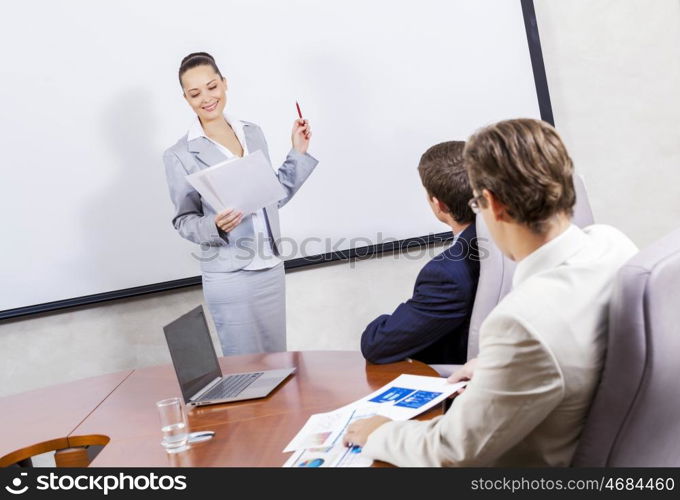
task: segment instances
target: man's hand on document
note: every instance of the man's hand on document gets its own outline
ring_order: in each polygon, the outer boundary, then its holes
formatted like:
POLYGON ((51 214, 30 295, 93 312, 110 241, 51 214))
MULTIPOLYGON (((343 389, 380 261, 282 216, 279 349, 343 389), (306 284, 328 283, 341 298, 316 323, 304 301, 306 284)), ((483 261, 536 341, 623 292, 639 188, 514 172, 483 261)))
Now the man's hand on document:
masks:
POLYGON ((215 219, 215 223, 217 227, 221 230, 225 232, 229 232, 235 228, 242 221, 243 215, 241 212, 236 211, 232 208, 228 208, 221 212, 216 215, 215 219))
MULTIPOLYGON (((471 380, 474 374, 475 369, 477 362, 477 357, 470 360, 458 370, 449 376, 447 380, 450 383, 454 383, 471 380)), ((465 386, 456 392, 454 396, 462 394, 465 390, 465 386)))
POLYGON ((349 425, 343 440, 344 444, 349 447, 354 446, 364 446, 368 439, 369 435, 379 427, 392 420, 382 416, 374 416, 369 418, 358 420, 349 425))

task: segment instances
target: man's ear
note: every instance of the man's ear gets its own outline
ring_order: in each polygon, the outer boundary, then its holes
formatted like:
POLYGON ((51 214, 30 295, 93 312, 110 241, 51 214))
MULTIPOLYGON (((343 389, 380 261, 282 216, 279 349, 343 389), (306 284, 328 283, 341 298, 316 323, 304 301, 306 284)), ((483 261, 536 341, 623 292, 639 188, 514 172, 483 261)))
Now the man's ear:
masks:
POLYGON ((449 208, 446 204, 441 201, 437 199, 436 201, 438 207, 441 212, 448 214, 450 213, 450 209, 449 208))
POLYGON ((432 196, 431 199, 433 204, 437 207, 439 211, 445 213, 449 213, 450 211, 447 205, 434 196, 432 196))
POLYGON ((482 190, 482 194, 491 211, 493 215, 495 220, 500 221, 508 221, 507 209, 505 204, 504 204, 496 197, 494 193, 486 189, 482 190))

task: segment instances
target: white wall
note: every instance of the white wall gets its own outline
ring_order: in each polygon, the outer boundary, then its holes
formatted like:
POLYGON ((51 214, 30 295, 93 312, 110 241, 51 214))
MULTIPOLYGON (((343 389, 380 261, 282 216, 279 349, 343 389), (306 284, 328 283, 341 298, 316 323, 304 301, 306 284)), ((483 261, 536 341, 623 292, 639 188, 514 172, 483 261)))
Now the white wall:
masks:
MULTIPOLYGON (((596 220, 619 226, 642 247, 680 224, 680 125, 680 2, 676 0, 574 0, 567 2, 536 0, 536 8, 556 123, 588 185, 596 220)), ((200 289, 192 288, 17 320, 0 323, 0 396, 105 372, 170 361, 160 327, 202 301, 200 289)), ((377 314, 389 311, 409 296, 416 274, 429 257, 424 255, 412 260, 392 256, 298 271, 287 275, 289 349, 358 349, 358 339, 364 325, 377 314)))
POLYGON ((646 245, 680 225, 680 0, 574 0, 566 1, 536 0, 535 5, 556 125, 567 145, 578 171, 584 175, 596 221, 614 225, 622 229, 639 245, 646 245))

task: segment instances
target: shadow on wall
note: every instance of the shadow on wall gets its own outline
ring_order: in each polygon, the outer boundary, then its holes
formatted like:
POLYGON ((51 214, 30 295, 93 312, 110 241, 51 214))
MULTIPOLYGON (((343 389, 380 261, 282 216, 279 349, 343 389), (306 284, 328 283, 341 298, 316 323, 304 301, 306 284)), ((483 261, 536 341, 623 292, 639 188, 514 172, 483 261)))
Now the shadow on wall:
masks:
MULTIPOLYGON (((100 153, 103 160, 101 168, 111 168, 107 183, 97 191, 93 190, 89 199, 84 202, 80 220, 82 249, 75 260, 71 262, 72 272, 88 282, 91 290, 97 290, 97 283, 107 288, 98 291, 102 292, 126 288, 134 277, 131 268, 139 268, 141 262, 150 261, 149 253, 158 251, 158 245, 148 236, 158 231, 148 229, 161 224, 170 224, 166 206, 151 202, 168 196, 161 158, 162 148, 153 143, 160 118, 159 113, 150 106, 153 101, 150 91, 140 88, 129 88, 112 96, 109 103, 100 116, 99 122, 93 124, 102 140, 103 149, 100 153), (118 214, 135 214, 133 219, 123 217, 118 214)), ((125 343, 114 343, 113 347, 122 352, 110 352, 111 356, 129 357, 125 343)), ((110 327, 129 327, 124 316, 116 319, 110 327)), ((96 163, 88 168, 99 168, 96 163)))
POLYGON ((158 204, 155 200, 168 198, 161 157, 163 148, 154 144, 155 131, 160 119, 158 113, 149 106, 153 100, 150 91, 138 88, 130 88, 112 98, 98 125, 107 148, 100 153, 116 166, 108 183, 84 203, 80 221, 83 234, 84 250, 72 264, 74 272, 86 276, 88 282, 108 284, 129 282, 131 268, 138 267, 140 260, 149 262, 149 254, 158 251, 157 246, 149 235, 158 233, 153 228, 161 224, 170 224, 166 206, 158 204), (117 216, 122 213, 135 214, 133 219, 117 216), (121 281, 123 275, 128 278, 121 281))

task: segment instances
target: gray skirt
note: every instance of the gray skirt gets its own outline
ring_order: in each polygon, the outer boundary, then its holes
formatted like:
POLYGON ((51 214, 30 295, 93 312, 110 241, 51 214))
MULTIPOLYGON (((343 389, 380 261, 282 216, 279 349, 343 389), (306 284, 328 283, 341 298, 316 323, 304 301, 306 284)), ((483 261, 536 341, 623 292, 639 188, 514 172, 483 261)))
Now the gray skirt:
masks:
POLYGON ((282 262, 273 268, 253 271, 241 270, 233 272, 203 272, 202 279, 204 297, 215 324, 222 348, 223 356, 231 355, 266 352, 278 352, 286 350, 285 284, 284 266, 282 262))

